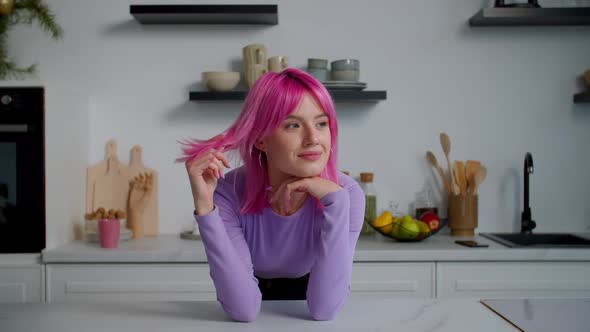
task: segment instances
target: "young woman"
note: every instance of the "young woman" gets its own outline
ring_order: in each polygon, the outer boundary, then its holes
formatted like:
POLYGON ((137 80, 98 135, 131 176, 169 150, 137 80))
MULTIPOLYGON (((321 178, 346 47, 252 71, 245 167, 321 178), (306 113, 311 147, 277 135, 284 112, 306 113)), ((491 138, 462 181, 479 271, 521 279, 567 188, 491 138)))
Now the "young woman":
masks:
POLYGON ((364 195, 357 182, 337 170, 337 120, 331 97, 322 84, 310 75, 298 69, 289 68, 280 73, 269 72, 258 79, 247 96, 241 113, 233 125, 221 134, 208 140, 184 140, 183 155, 178 161, 185 162, 190 181, 195 209, 194 213, 204 245, 218 300, 229 316, 238 321, 254 321, 260 309, 262 299, 306 299, 312 317, 317 320, 332 320, 348 300, 354 250, 362 226, 365 204, 364 195), (238 149, 244 165, 224 175, 224 167, 232 167, 223 152, 238 149))

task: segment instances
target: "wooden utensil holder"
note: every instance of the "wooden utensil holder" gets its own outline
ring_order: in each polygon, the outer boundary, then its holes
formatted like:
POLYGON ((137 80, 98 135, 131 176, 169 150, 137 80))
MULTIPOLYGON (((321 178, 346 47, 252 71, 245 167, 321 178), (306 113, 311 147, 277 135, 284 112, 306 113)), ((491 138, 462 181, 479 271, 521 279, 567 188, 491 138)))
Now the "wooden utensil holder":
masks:
POLYGON ((452 236, 474 236, 474 230, 478 225, 478 196, 476 195, 463 194, 459 195, 450 194, 449 197, 448 213, 449 219, 449 226, 452 236))

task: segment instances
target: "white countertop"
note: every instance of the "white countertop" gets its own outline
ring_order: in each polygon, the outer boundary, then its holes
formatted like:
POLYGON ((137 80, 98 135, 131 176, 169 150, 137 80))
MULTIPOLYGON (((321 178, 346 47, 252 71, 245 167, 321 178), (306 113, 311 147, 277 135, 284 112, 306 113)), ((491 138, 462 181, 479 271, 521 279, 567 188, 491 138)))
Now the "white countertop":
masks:
POLYGON ((523 331, 546 332, 566 331, 569 332, 588 332, 590 324, 590 299, 488 299, 481 302, 508 321, 517 326, 523 331))
MULTIPOLYGON (((395 241, 376 234, 370 237, 361 237, 358 241, 354 258, 355 262, 388 261, 396 262, 407 261, 417 262, 422 261, 577 261, 590 261, 590 249, 532 249, 515 249, 506 247, 491 240, 476 235, 475 239, 479 242, 489 244, 489 248, 469 248, 453 243, 458 239, 470 239, 463 237, 453 237, 442 232, 421 242, 404 243, 395 241)), ((79 241, 74 242, 52 249, 45 249, 42 254, 42 262, 47 263, 123 263, 127 262, 140 263, 206 263, 207 261, 202 241, 196 240, 182 240, 179 235, 159 235, 161 236, 125 241, 121 241, 118 249, 102 249, 98 243, 90 243, 79 241)))
POLYGON ((350 299, 334 321, 315 321, 311 318, 305 301, 267 301, 263 302, 261 311, 256 320, 250 323, 243 323, 231 321, 217 302, 139 302, 93 303, 0 304, 0 331, 42 331, 46 332, 91 331, 139 331, 143 332, 158 331, 241 331, 307 331, 375 331, 418 332, 422 331, 453 332, 471 331, 486 332, 513 332, 519 330, 474 299, 441 300, 389 299, 350 299))

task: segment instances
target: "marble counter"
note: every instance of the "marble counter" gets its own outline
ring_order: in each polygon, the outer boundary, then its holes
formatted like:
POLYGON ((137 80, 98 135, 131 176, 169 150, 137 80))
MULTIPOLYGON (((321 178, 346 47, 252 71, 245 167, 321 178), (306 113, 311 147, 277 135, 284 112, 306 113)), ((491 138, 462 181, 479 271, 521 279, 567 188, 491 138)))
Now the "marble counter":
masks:
POLYGON ((158 331, 241 331, 303 331, 405 331, 418 332, 422 331, 453 332, 471 331, 486 332, 515 332, 516 328, 476 300, 424 300, 402 299, 351 299, 334 321, 315 321, 311 318, 305 301, 269 301, 263 302, 261 311, 254 322, 246 323, 231 321, 217 302, 130 302, 108 303, 66 303, 30 304, 0 304, 0 331, 42 331, 46 332, 91 331, 139 331, 143 332, 158 331))
MULTIPOLYGON (((472 238, 479 242, 489 244, 489 248, 469 248, 453 243, 458 239, 473 239, 466 237, 452 237, 444 232, 420 242, 406 243, 396 242, 379 235, 368 237, 361 237, 357 244, 354 261, 361 262, 390 261, 394 262, 445 261, 590 261, 590 249, 518 249, 508 248, 491 240, 477 236, 472 238)), ((51 249, 47 249, 42 252, 42 259, 43 263, 176 263, 206 263, 207 261, 202 241, 196 240, 185 240, 176 235, 159 235, 161 236, 134 240, 121 241, 118 249, 101 249, 99 244, 77 241, 51 249)))

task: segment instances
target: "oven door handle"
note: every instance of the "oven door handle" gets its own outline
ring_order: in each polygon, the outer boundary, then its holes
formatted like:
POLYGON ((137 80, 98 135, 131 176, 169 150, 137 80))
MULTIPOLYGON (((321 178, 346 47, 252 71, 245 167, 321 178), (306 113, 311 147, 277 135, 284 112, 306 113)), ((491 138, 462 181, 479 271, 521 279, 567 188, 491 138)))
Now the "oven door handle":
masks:
POLYGON ((9 125, 0 125, 0 133, 24 133, 28 132, 28 125, 26 124, 11 124, 9 125))

